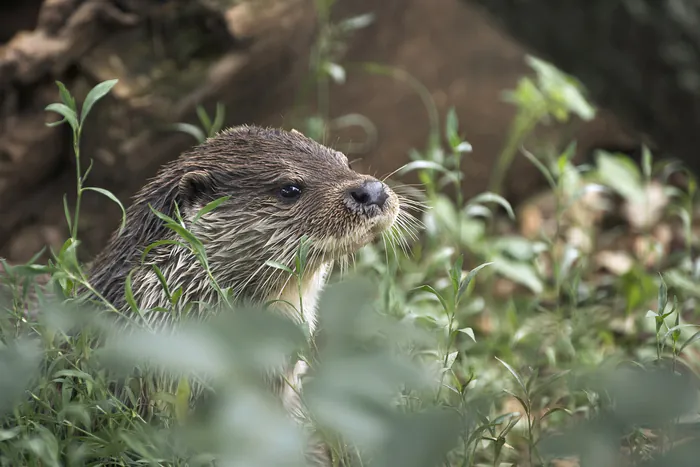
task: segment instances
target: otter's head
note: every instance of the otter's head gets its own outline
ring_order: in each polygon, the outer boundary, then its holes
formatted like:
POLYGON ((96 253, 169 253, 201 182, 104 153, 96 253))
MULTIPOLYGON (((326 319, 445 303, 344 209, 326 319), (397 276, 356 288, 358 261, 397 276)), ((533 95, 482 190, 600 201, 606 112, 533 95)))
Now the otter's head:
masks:
MULTIPOLYGON (((243 126, 225 131, 205 142, 163 168, 155 178, 139 192, 127 215, 127 229, 106 251, 131 251, 134 258, 102 257, 95 270, 108 269, 112 278, 127 273, 124 267, 106 262, 125 261, 131 264, 149 243, 173 236, 149 210, 148 205, 171 214, 176 203, 188 227, 204 244, 212 271, 221 281, 223 287, 232 287, 237 295, 253 299, 262 299, 279 290, 282 282, 278 271, 268 265, 270 260, 291 267, 303 236, 310 240, 307 269, 319 269, 323 264, 349 256, 394 226, 400 211, 399 196, 382 181, 352 170, 345 155, 315 142, 298 132, 243 126), (195 221, 198 211, 208 203, 222 197, 229 197, 215 209, 195 221)), ((149 254, 161 268, 173 269, 173 263, 188 263, 164 249, 149 254)), ((190 265, 180 264, 172 277, 182 277, 190 265)))
POLYGON ((275 275, 265 263, 273 261, 293 268, 296 253, 303 235, 310 240, 308 268, 314 269, 325 263, 346 257, 372 241, 395 224, 400 208, 399 198, 386 184, 372 176, 361 174, 352 169, 346 156, 296 132, 245 126, 229 130, 209 140, 187 156, 181 163, 184 169, 179 181, 177 198, 185 219, 192 220, 203 206, 215 199, 226 195, 230 198, 189 227, 203 240, 213 269, 221 275, 230 277, 235 286, 261 292, 269 286, 276 288, 269 276, 275 275), (241 284, 239 273, 248 281, 241 284))
POLYGON ((326 147, 297 132, 245 126, 231 129, 208 141, 183 159, 185 170, 179 182, 178 201, 187 218, 193 218, 205 204, 224 195, 231 198, 192 227, 204 235, 213 234, 239 244, 238 234, 244 233, 245 240, 250 241, 250 237, 263 237, 272 257, 280 250, 271 246, 285 240, 299 240, 303 234, 330 260, 350 253, 370 242, 394 223, 399 211, 399 198, 384 182, 352 170, 345 154, 326 147))

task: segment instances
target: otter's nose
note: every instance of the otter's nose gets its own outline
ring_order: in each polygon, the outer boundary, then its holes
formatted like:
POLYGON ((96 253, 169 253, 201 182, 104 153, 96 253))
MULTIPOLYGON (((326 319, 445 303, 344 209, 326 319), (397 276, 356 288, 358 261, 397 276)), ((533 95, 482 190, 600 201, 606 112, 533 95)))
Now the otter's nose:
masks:
POLYGON ((353 200, 360 205, 368 206, 375 205, 382 208, 388 197, 383 183, 376 180, 366 181, 361 185, 350 190, 349 193, 353 200))

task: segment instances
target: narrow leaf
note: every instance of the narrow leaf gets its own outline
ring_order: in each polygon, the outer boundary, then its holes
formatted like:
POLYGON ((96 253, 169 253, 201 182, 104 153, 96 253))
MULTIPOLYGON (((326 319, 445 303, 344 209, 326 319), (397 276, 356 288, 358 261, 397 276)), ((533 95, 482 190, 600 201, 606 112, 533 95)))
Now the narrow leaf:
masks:
POLYGON ((270 260, 269 260, 264 263, 268 266, 278 269, 283 270, 291 274, 293 274, 293 270, 290 268, 278 262, 270 260))
POLYGON ((526 387, 520 376, 518 374, 510 365, 497 357, 493 357, 497 360, 506 367, 506 368, 515 378, 518 383, 524 391, 526 391, 526 387))
POLYGON ((346 79, 346 71, 342 66, 335 63, 327 62, 324 68, 327 74, 338 84, 343 84, 346 79))
POLYGON ((457 297, 459 300, 466 290, 469 285, 475 277, 480 270, 494 263, 492 262, 488 262, 480 265, 476 267, 469 272, 464 280, 461 285, 458 293, 457 297))
POLYGON ((217 102, 216 112, 214 122, 213 122, 208 135, 212 136, 219 132, 223 126, 225 117, 225 106, 221 102, 217 102))
POLYGON ((429 285, 424 285, 417 288, 419 290, 425 291, 430 293, 437 297, 440 302, 442 306, 444 311, 446 312, 448 311, 448 307, 447 303, 443 297, 432 287, 429 285))
POLYGON ((153 264, 152 267, 162 286, 165 293, 169 300, 171 299, 171 294, 168 287, 167 282, 161 270, 157 265, 153 264))
POLYGON ((460 141, 458 133, 458 118, 454 107, 450 107, 447 114, 445 124, 445 136, 448 142, 452 148, 456 148, 460 141))
POLYGON ((109 191, 105 189, 94 187, 84 187, 83 190, 87 190, 94 191, 101 194, 105 196, 114 202, 118 205, 122 212, 121 225, 119 231, 119 235, 123 231, 126 225, 126 213, 125 209, 123 205, 116 197, 116 196, 109 191))
POLYGON ((63 200, 64 214, 68 225, 69 231, 70 232, 72 232, 72 222, 68 205, 67 198, 67 194, 64 194, 63 200))
POLYGON ((458 331, 467 335, 475 342, 476 342, 475 335, 473 329, 470 327, 466 327, 464 328, 458 329, 458 331))
POLYGON ((557 185, 552 175, 542 162, 537 159, 532 153, 528 151, 521 147, 521 151, 524 155, 543 175, 549 184, 551 189, 555 190, 557 189, 557 185))
POLYGON ((224 196, 213 201, 204 206, 203 208, 198 211, 193 220, 193 223, 196 223, 202 216, 215 209, 221 204, 231 198, 231 196, 224 196))
POLYGON ((397 173, 404 174, 414 170, 436 170, 444 173, 448 173, 447 169, 441 165, 435 162, 426 160, 419 160, 408 163, 401 168, 397 173))
POLYGON ((643 173, 646 179, 650 179, 652 172, 652 156, 651 152, 647 146, 643 144, 642 149, 642 163, 643 173))
POLYGON ((668 300, 667 296, 668 292, 667 290, 667 286, 661 274, 659 276, 661 281, 658 293, 657 314, 662 315, 666 307, 667 301, 668 300))
POLYGON ((191 393, 189 382, 186 377, 182 377, 179 382, 176 390, 175 405, 176 418, 180 423, 184 423, 187 418, 189 406, 189 402, 191 393))
POLYGON ((681 346, 679 350, 679 354, 688 346, 693 343, 699 340, 700 340, 700 331, 698 331, 685 341, 681 346))
POLYGON ((187 123, 176 123, 169 126, 174 130, 179 131, 190 135, 194 137, 198 143, 202 143, 206 140, 206 136, 204 132, 199 128, 194 125, 187 123))
POLYGON ((201 124, 207 133, 209 133, 212 125, 212 122, 203 106, 198 105, 196 109, 197 114, 201 124))
POLYGON ((447 355, 446 364, 444 369, 447 370, 451 369, 458 355, 458 351, 454 351, 447 355))
POLYGON ((77 112, 77 108, 74 97, 70 93, 63 83, 59 81, 55 81, 59 89, 59 94, 63 103, 64 104, 71 109, 74 113, 77 112))
POLYGON ((80 117, 82 125, 94 104, 108 93, 110 92, 113 87, 118 83, 118 79, 111 79, 98 84, 90 90, 84 101, 80 117))
POLYGON ((52 103, 45 108, 46 111, 50 111, 55 112, 63 116, 64 120, 60 122, 55 122, 46 124, 49 126, 55 126, 66 121, 68 122, 74 131, 77 131, 79 127, 76 115, 74 111, 64 104, 58 103, 52 103))
POLYGON ((468 204, 477 203, 494 202, 502 206, 506 211, 511 219, 515 221, 515 214, 510 203, 506 199, 499 195, 495 193, 491 192, 485 192, 471 199, 468 204))

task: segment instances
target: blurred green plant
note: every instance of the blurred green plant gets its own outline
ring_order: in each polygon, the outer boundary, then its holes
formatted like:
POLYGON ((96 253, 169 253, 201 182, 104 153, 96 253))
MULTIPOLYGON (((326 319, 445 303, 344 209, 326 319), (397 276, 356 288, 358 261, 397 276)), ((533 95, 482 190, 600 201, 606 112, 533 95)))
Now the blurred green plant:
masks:
POLYGON ((574 78, 562 72, 543 60, 527 55, 526 60, 527 64, 535 71, 536 82, 529 77, 521 77, 515 90, 505 92, 505 100, 517 106, 517 111, 503 149, 500 154, 492 174, 489 189, 494 192, 500 193, 505 175, 526 136, 530 134, 538 124, 552 121, 567 122, 573 113, 585 121, 589 121, 595 117, 595 108, 585 99, 582 85, 574 78))

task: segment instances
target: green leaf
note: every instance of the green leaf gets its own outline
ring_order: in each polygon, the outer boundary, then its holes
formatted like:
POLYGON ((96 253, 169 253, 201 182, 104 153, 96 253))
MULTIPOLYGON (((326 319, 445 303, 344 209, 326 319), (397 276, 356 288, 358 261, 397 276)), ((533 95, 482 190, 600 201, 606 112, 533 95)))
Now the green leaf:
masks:
POLYGON ((573 413, 568 409, 563 407, 555 407, 550 409, 549 409, 544 413, 540 419, 540 420, 544 420, 547 417, 557 412, 562 412, 569 416, 569 417, 573 417, 573 413))
POLYGON ((191 392, 189 382, 187 377, 181 377, 176 390, 175 405, 176 418, 180 423, 184 423, 186 421, 189 409, 189 404, 191 392))
POLYGON ((81 121, 81 125, 84 122, 95 103, 106 95, 117 83, 119 79, 111 79, 98 84, 90 90, 84 101, 80 117, 81 121))
POLYGON ((188 134, 194 137, 198 143, 202 143, 206 140, 206 136, 204 132, 199 128, 191 124, 187 123, 176 123, 169 126, 173 129, 187 134, 188 134))
MULTIPOLYGON (((527 393, 526 387, 525 385, 521 378, 515 370, 507 363, 497 357, 493 357, 497 360, 506 367, 506 368, 514 377, 518 383, 525 393, 526 395, 527 393)), ((527 408, 527 405, 524 404, 524 407, 527 408)))
POLYGON ((72 232, 72 221, 71 219, 69 207, 68 208, 67 194, 64 194, 63 199, 64 214, 68 225, 69 232, 72 232))
POLYGON ((488 262, 480 265, 476 267, 469 272, 460 286, 457 297, 458 301, 466 290, 469 285, 475 277, 478 272, 482 269, 494 263, 492 262, 488 262))
POLYGON ((371 24, 374 20, 375 15, 371 13, 364 14, 348 18, 343 20, 338 23, 339 28, 345 31, 351 31, 364 28, 371 24))
POLYGON ((182 287, 180 286, 174 291, 170 297, 170 300, 173 305, 176 305, 178 302, 183 293, 184 292, 182 287))
POLYGON ((201 124, 205 131, 208 133, 211 131, 212 123, 206 111, 202 105, 198 105, 196 109, 197 114, 201 124))
POLYGON ((17 437, 21 432, 21 427, 17 426, 19 427, 15 427, 7 429, 0 429, 0 442, 7 441, 17 437))
POLYGON ((698 331, 685 341, 681 346, 679 350, 679 354, 688 346, 693 343, 699 340, 700 340, 700 331, 698 331))
POLYGON ((602 151, 597 151, 597 172, 602 181, 608 186, 616 191, 623 197, 629 200, 640 201, 645 199, 645 195, 637 166, 633 163, 626 156, 620 155, 615 155, 602 151))
POLYGON ((169 223, 176 224, 177 224, 177 221, 171 217, 166 214, 159 211, 152 207, 149 202, 149 208, 156 216, 167 224, 169 223))
POLYGON ((153 264, 152 267, 162 286, 165 293, 169 300, 171 299, 171 294, 168 287, 167 282, 160 268, 155 264, 153 264))
POLYGON ((196 237, 188 230, 184 227, 179 224, 167 223, 166 227, 172 230, 189 243, 198 258, 204 265, 206 268, 206 253, 203 245, 200 240, 196 237))
POLYGON ((462 273, 463 256, 461 254, 455 262, 449 272, 451 281, 453 288, 453 295, 456 297, 459 290, 462 273))
POLYGON ((541 294, 544 289, 544 285, 534 265, 526 262, 513 261, 505 257, 499 257, 498 260, 493 262, 494 266, 497 272, 515 282, 523 285, 527 287, 536 294, 541 294))
POLYGON ((439 164, 435 162, 427 160, 418 160, 406 164, 396 172, 400 174, 404 174, 414 170, 436 170, 443 173, 447 173, 449 172, 446 168, 439 164))
POLYGON ((667 286, 661 273, 659 273, 660 280, 660 284, 658 293, 657 312, 660 316, 664 313, 667 303, 668 299, 667 297, 668 293, 667 286))
POLYGON ((68 377, 72 377, 80 379, 87 381, 94 382, 93 376, 80 370, 70 369, 57 370, 53 375, 53 378, 68 377))
POLYGON ((217 102, 215 118, 213 122, 209 131, 209 135, 213 136, 221 130, 223 126, 225 117, 225 107, 223 103, 217 102))
MULTIPOLYGON (((505 428, 501 432, 499 438, 506 434, 514 426, 514 422, 517 423, 523 415, 519 412, 510 412, 495 418, 493 424, 496 425, 500 425, 507 421, 505 428)), ((504 392, 518 401, 526 414, 530 414, 529 413, 530 408, 527 403, 523 398, 508 390, 504 388, 503 392, 504 392)))
POLYGON ((450 107, 447 114, 446 118, 445 127, 445 136, 448 142, 452 148, 456 148, 460 144, 461 140, 458 133, 458 118, 454 107, 450 107))
POLYGON ((61 101, 75 113, 77 112, 77 108, 75 100, 63 83, 59 81, 55 81, 59 89, 59 94, 61 98, 61 101))
POLYGON ((346 80, 346 73, 345 69, 341 66, 335 63, 330 62, 326 62, 324 68, 325 72, 338 84, 344 84, 346 80))
POLYGON ((134 312, 140 316, 142 316, 141 310, 139 308, 137 304, 133 294, 131 277, 133 272, 132 269, 128 274, 125 281, 125 298, 127 303, 132 310, 134 312))
POLYGON ((277 269, 283 270, 291 274, 294 274, 294 271, 290 268, 278 262, 271 260, 269 260, 265 262, 266 265, 274 268, 277 269))
POLYGON ((469 142, 463 141, 462 140, 455 148, 454 146, 454 151, 458 153, 463 153, 472 152, 473 148, 471 144, 469 142))
POLYGON ((52 111, 57 113, 63 116, 64 120, 58 122, 48 123, 47 122, 47 126, 56 126, 66 121, 67 121, 75 132, 77 132, 79 128, 77 117, 74 111, 64 104, 58 103, 52 103, 45 108, 46 111, 52 111))
POLYGON ((675 325, 667 330, 663 336, 659 339, 665 349, 665 343, 668 338, 671 337, 673 338, 673 341, 677 342, 678 338, 680 335, 680 331, 682 328, 693 327, 698 327, 698 325, 686 324, 682 324, 678 325, 675 325))
POLYGON ((109 191, 105 189, 94 187, 83 187, 82 190, 87 190, 94 191, 101 194, 105 196, 114 202, 118 205, 122 212, 121 225, 120 224, 119 235, 123 231, 126 225, 126 213, 125 209, 123 205, 116 197, 116 196, 109 191))
POLYGON ((467 335, 475 342, 476 342, 475 335, 473 329, 470 327, 466 327, 464 328, 458 329, 458 331, 467 335))
POLYGON ((643 173, 646 179, 649 180, 652 174, 652 156, 651 152, 647 146, 643 144, 642 149, 642 163, 643 173))
POLYGON ((445 364, 444 370, 450 370, 452 367, 458 355, 458 351, 454 351, 447 355, 446 362, 446 366, 445 364))
POLYGON ((193 223, 196 223, 202 216, 215 209, 221 204, 231 198, 231 196, 224 196, 213 201, 204 206, 203 208, 198 211, 193 220, 193 223))
POLYGON ((557 189, 557 184, 550 171, 547 167, 530 152, 521 147, 521 151, 526 158, 541 172, 547 181, 553 191, 557 189))
POLYGON ((87 168, 83 173, 81 177, 81 184, 84 184, 92 170, 94 164, 94 160, 91 158, 89 164, 87 168))
POLYGON ((296 263, 297 273, 301 275, 304 272, 307 260, 308 253, 311 245, 311 240, 304 234, 300 240, 300 244, 297 251, 295 265, 296 263))
POLYGON ((445 300, 432 286, 428 285, 423 285, 419 287, 418 286, 417 290, 421 290, 430 293, 436 297, 437 297, 442 306, 444 311, 448 313, 449 309, 447 302, 445 300))
POLYGON ((506 199, 499 195, 495 193, 491 192, 484 192, 471 199, 467 204, 477 203, 494 202, 498 204, 504 208, 508 214, 511 220, 515 220, 515 214, 510 203, 506 199))

